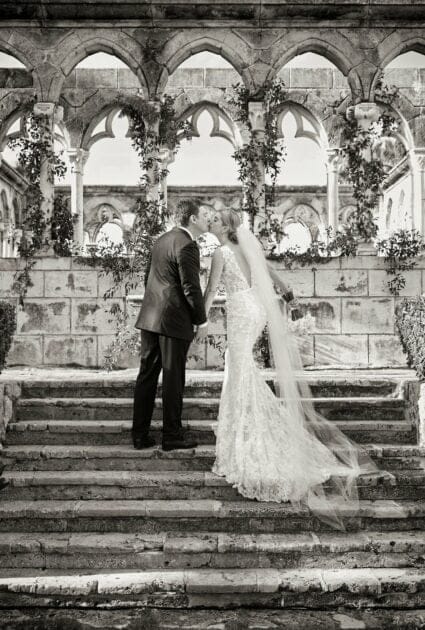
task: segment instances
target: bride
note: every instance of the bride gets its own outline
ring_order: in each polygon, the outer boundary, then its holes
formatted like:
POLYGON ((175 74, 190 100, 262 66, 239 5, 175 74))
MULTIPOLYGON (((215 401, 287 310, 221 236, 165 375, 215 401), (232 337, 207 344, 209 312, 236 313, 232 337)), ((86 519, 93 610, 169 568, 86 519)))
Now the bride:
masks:
POLYGON ((362 473, 375 471, 376 467, 361 448, 353 443, 335 426, 314 410, 308 385, 301 377, 302 366, 296 342, 288 329, 285 310, 281 311, 271 277, 286 292, 286 287, 273 271, 269 270, 260 243, 252 233, 243 227, 237 211, 227 209, 215 214, 211 221, 210 230, 221 243, 215 251, 205 296, 206 312, 211 308, 220 278, 224 281, 227 299, 227 348, 225 358, 225 372, 216 432, 216 459, 212 471, 226 478, 243 496, 261 501, 290 502, 298 507, 305 505, 320 518, 340 529, 344 529, 342 517, 355 514, 358 508, 356 479, 362 473), (275 396, 256 367, 253 356, 253 346, 267 323, 268 328, 279 396, 275 396))

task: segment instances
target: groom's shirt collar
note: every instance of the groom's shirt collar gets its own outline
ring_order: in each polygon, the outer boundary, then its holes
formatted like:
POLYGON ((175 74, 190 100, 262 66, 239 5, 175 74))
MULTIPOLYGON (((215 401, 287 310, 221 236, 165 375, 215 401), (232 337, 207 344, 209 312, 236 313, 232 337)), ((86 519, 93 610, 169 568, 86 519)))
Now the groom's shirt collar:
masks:
POLYGON ((190 237, 193 241, 195 240, 192 234, 188 228, 181 226, 179 226, 179 230, 180 229, 188 233, 190 237))

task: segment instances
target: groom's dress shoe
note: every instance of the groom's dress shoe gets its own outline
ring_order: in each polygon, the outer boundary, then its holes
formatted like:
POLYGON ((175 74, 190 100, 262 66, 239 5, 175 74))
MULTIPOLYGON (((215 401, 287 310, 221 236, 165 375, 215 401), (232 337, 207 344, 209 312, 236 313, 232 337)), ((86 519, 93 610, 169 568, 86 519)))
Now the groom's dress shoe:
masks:
POLYGON ((135 449, 139 450, 149 448, 155 446, 155 441, 152 437, 148 436, 144 437, 137 437, 133 438, 133 444, 135 449))
POLYGON ((167 440, 162 442, 162 450, 167 451, 175 450, 180 449, 192 449, 197 447, 198 445, 196 441, 185 438, 175 438, 177 439, 167 440))

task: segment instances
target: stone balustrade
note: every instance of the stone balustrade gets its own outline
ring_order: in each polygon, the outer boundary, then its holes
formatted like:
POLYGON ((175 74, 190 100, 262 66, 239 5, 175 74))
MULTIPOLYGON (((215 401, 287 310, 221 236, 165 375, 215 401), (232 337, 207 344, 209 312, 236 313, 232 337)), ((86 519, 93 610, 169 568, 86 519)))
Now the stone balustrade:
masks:
MULTIPOLYGON (((395 308, 401 298, 395 298, 390 294, 387 284, 388 277, 383 259, 376 256, 366 255, 353 258, 335 258, 328 263, 309 268, 284 269, 282 264, 275 262, 275 266, 300 299, 303 310, 314 318, 314 328, 311 334, 303 339, 302 350, 305 365, 315 366, 380 367, 405 366, 405 360, 395 329, 395 308)), ((37 366, 45 365, 97 367, 102 365, 105 350, 114 338, 115 322, 109 312, 112 304, 121 303, 133 322, 139 307, 136 298, 125 300, 122 294, 105 300, 103 296, 109 285, 109 280, 98 270, 89 268, 70 258, 46 257, 38 261, 32 273, 33 285, 30 289, 23 309, 18 307, 17 332, 8 362, 10 366, 18 365, 37 366)), ((189 366, 193 368, 221 368, 223 364, 222 352, 225 341, 225 302, 218 300, 211 314, 210 341, 200 348, 193 344, 189 352, 189 366)), ((10 291, 17 260, 4 258, 0 263, 0 296, 17 304, 18 300, 10 291)), ((406 273, 407 282, 401 296, 421 295, 425 279, 425 260, 420 260, 416 269, 406 273)), ((123 356, 119 359, 122 367, 138 365, 137 357, 123 356)), ((210 260, 205 258, 202 263, 206 270, 210 260)), ((206 273, 202 273, 202 279, 205 284, 206 273)), ((142 293, 142 287, 134 293, 142 293)))

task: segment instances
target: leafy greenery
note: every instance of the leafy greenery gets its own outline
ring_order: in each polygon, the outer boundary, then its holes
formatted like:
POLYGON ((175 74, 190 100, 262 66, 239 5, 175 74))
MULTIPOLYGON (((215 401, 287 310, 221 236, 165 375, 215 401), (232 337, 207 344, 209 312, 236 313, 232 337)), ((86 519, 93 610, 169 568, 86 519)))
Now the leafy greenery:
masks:
POLYGON ((381 114, 376 122, 371 124, 367 129, 363 129, 355 118, 347 120, 346 115, 341 115, 342 145, 339 153, 344 159, 344 167, 340 174, 353 186, 353 195, 356 205, 356 210, 350 219, 351 227, 362 240, 369 241, 376 236, 377 228, 374 219, 374 212, 378 205, 379 198, 386 175, 386 169, 381 155, 375 150, 383 137, 393 137, 399 125, 389 108, 398 96, 398 88, 385 86, 381 77, 375 94, 382 104, 388 106, 381 114))
POLYGON ((74 230, 71 212, 69 207, 66 201, 62 195, 55 195, 51 224, 51 234, 53 242, 53 250, 57 256, 69 257, 72 253, 72 242, 74 230))
MULTIPOLYGON (((358 238, 350 226, 344 228, 335 232, 331 227, 326 229, 327 240, 323 241, 319 239, 313 241, 305 252, 300 252, 299 248, 295 247, 291 247, 281 253, 275 253, 273 250, 267 257, 271 260, 282 261, 288 269, 292 268, 293 264, 296 263, 301 266, 314 265, 320 263, 327 263, 336 256, 357 256, 358 238)), ((274 245, 274 250, 276 249, 276 245, 274 245)))
POLYGON ((235 150, 233 156, 237 163, 239 177, 244 191, 243 208, 249 214, 251 226, 254 227, 255 219, 259 212, 260 198, 265 195, 265 216, 261 216, 258 227, 259 235, 263 236, 272 233, 280 240, 284 234, 281 223, 269 208, 274 199, 276 182, 286 151, 278 127, 278 115, 286 98, 286 90, 282 80, 277 79, 272 82, 266 82, 257 94, 252 95, 244 85, 238 84, 232 86, 232 92, 228 97, 228 101, 233 110, 235 121, 243 124, 249 130, 250 136, 249 141, 243 146, 235 150), (264 139, 254 132, 249 116, 249 105, 250 101, 259 101, 263 103, 264 109, 264 139), (260 164, 264 165, 265 173, 271 177, 271 187, 264 186, 259 188, 258 183, 261 177, 260 164))
MULTIPOLYGON (((11 149, 18 151, 18 162, 28 183, 24 195, 24 205, 23 210, 24 222, 23 226, 24 234, 18 248, 18 252, 25 262, 24 267, 16 272, 13 285, 13 290, 18 292, 21 306, 31 284, 31 270, 35 263, 35 255, 44 247, 49 245, 49 232, 46 218, 43 213, 42 203, 44 199, 40 181, 42 164, 47 163, 47 173, 48 179, 52 184, 56 178, 63 178, 66 172, 66 167, 60 155, 56 154, 54 150, 51 126, 48 115, 33 113, 34 102, 32 101, 23 106, 23 110, 25 134, 9 140, 8 145, 11 149)), ((60 251, 64 252, 65 242, 72 238, 72 231, 67 230, 72 223, 70 213, 65 221, 65 211, 63 207, 60 212, 62 225, 59 232, 56 227, 55 211, 53 211, 51 228, 58 237, 59 241, 56 245, 60 251)), ((56 217, 59 211, 60 200, 56 205, 56 217)))
MULTIPOLYGON (((112 279, 112 285, 104 294, 105 299, 112 297, 118 292, 126 297, 140 285, 144 278, 153 243, 160 234, 164 232, 169 215, 162 194, 152 199, 148 193, 153 187, 158 186, 168 173, 162 165, 160 151, 163 146, 173 151, 178 149, 180 138, 186 136, 187 124, 176 120, 173 97, 166 95, 156 106, 137 96, 124 97, 120 96, 117 102, 121 109, 121 115, 129 118, 132 144, 138 156, 140 167, 143 172, 140 182, 140 193, 132 210, 136 216, 131 230, 124 235, 123 243, 118 245, 106 240, 98 244, 95 250, 89 256, 83 255, 78 258, 79 262, 91 267, 100 268, 100 273, 112 279)), ((105 352, 106 368, 111 369, 117 364, 120 352, 124 350, 136 353, 139 342, 139 333, 129 326, 129 315, 117 303, 111 307, 111 315, 115 316, 116 328, 115 339, 105 352)))
POLYGON ((396 327, 401 341, 402 347, 407 357, 408 366, 414 369, 419 379, 423 381, 425 378, 425 338, 424 334, 425 324, 425 297, 419 296, 412 298, 406 298, 396 307, 396 327))
POLYGON ((387 273, 393 276, 388 282, 388 286, 390 291, 394 296, 398 296, 401 289, 405 287, 406 283, 406 279, 402 272, 414 269, 417 264, 417 256, 424 250, 425 246, 422 236, 417 230, 408 230, 400 229, 387 238, 376 242, 377 250, 384 255, 387 265, 386 269, 387 273))
POLYGON ((1 332, 0 339, 0 373, 1 373, 6 364, 6 359, 11 346, 16 327, 16 309, 14 305, 4 301, 0 301, 0 328, 1 332))

